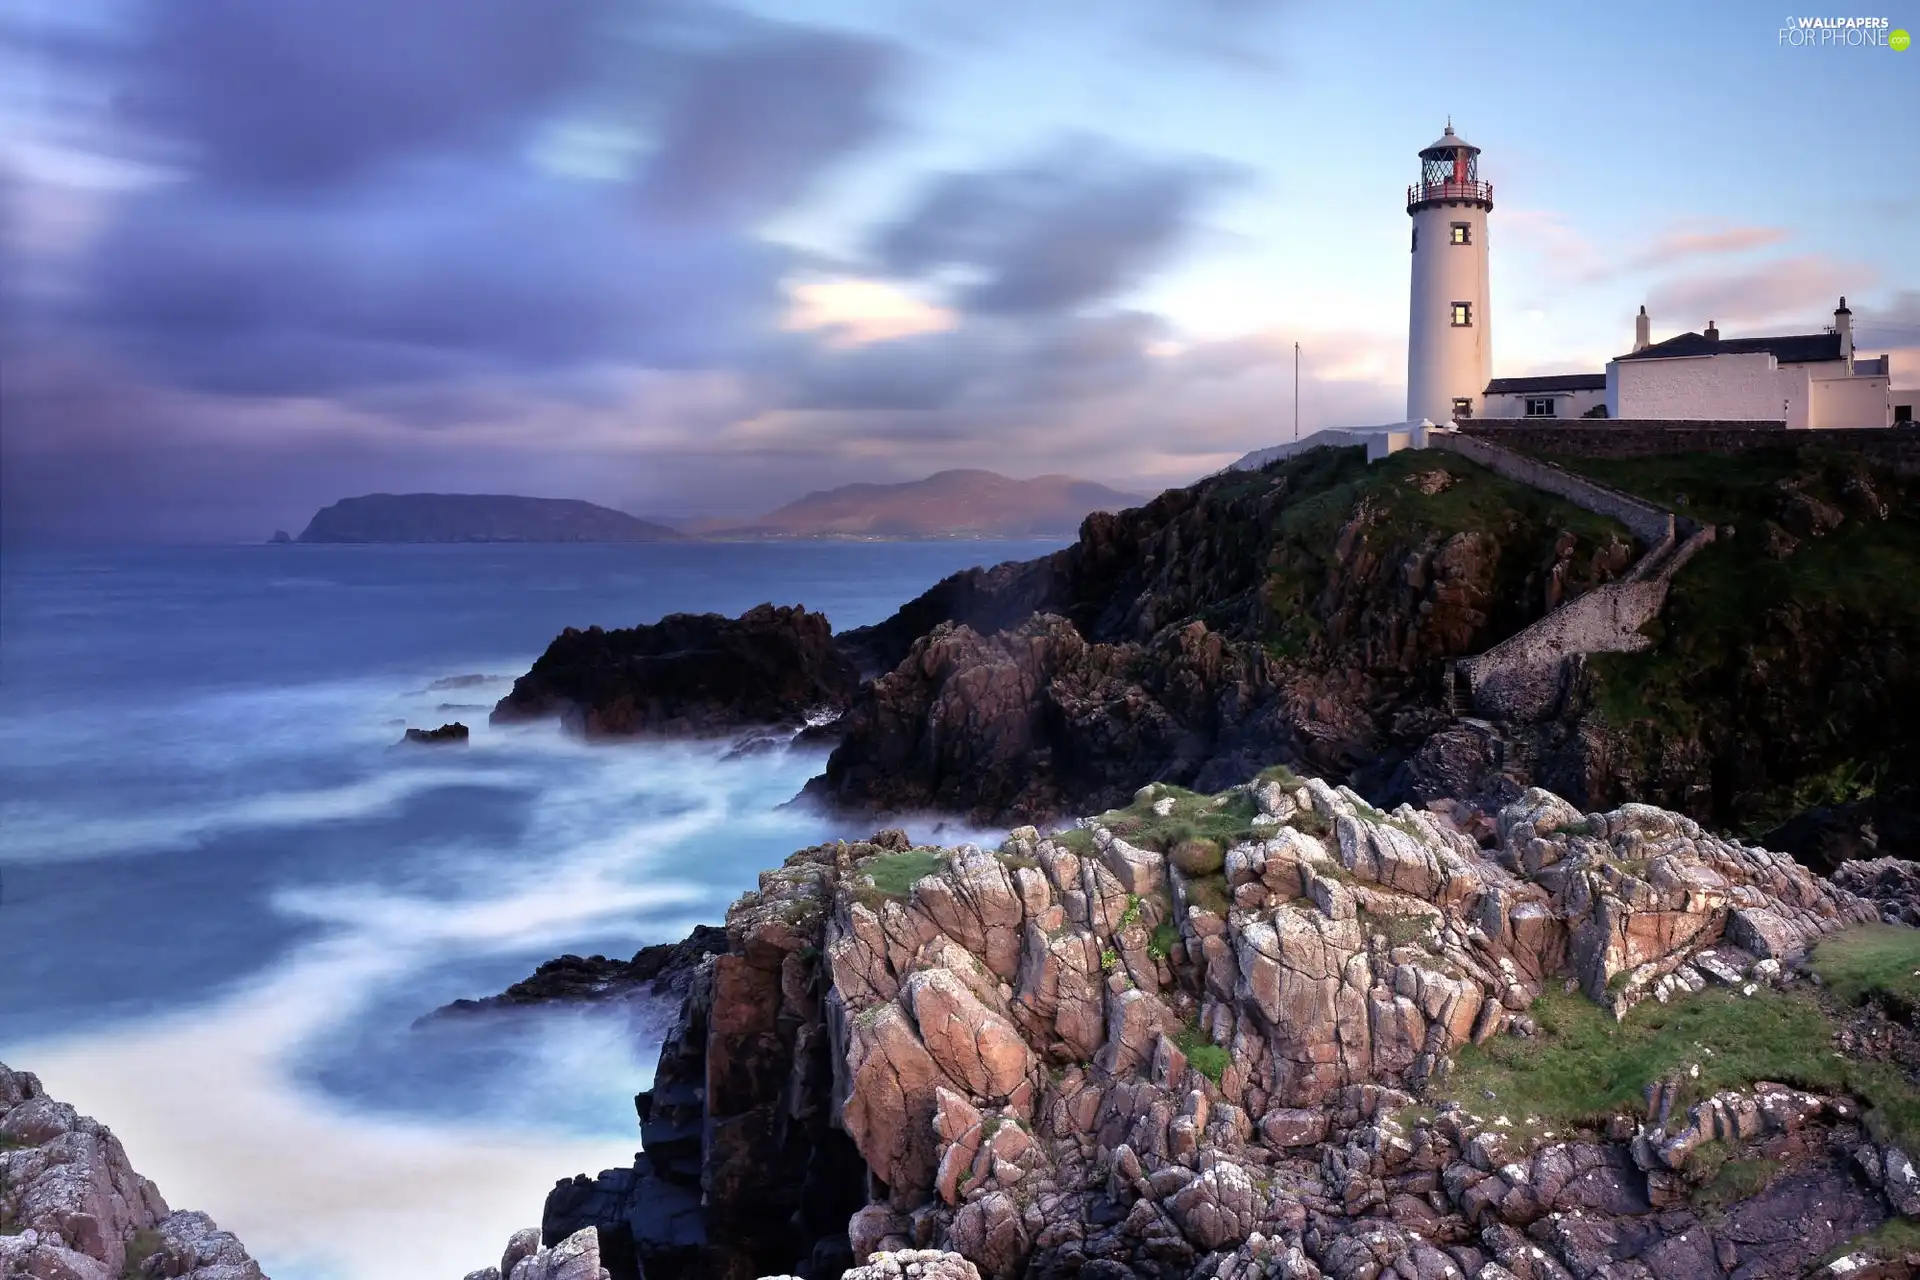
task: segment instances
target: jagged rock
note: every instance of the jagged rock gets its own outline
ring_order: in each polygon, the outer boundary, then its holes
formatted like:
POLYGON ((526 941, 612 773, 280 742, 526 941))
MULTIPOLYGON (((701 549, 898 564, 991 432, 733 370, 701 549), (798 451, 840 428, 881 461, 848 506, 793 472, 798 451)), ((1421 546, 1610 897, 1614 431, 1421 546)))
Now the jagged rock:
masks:
POLYGON ((980 1273, 969 1260, 954 1252, 933 1250, 903 1250, 875 1254, 863 1265, 845 1273, 841 1280, 982 1280, 980 1273))
POLYGON ((801 727, 812 717, 839 711, 849 703, 860 680, 856 666, 835 644, 827 618, 802 608, 762 604, 731 620, 716 614, 673 614, 652 625, 613 630, 568 628, 560 634, 492 712, 493 723, 510 723, 556 715, 571 729, 590 737, 644 733, 711 734, 752 727, 801 727))
POLYGON ((466 745, 471 733, 465 724, 457 722, 443 724, 434 729, 407 728, 397 745, 411 744, 428 746, 451 745, 466 745))
MULTIPOLYGON (((1517 1025, 1547 983, 1583 982, 1606 998, 1689 999, 1712 983, 1782 980, 1808 945, 1876 908, 1781 856, 1720 839, 1683 817, 1638 804, 1586 815, 1546 791, 1527 791, 1488 824, 1498 843, 1485 850, 1444 817, 1405 806, 1382 814, 1349 789, 1312 778, 1252 806, 1294 814, 1227 843, 1221 876, 1201 882, 1134 838, 1161 793, 1070 838, 1017 829, 997 854, 963 845, 903 892, 887 894, 859 867, 908 843, 902 835, 799 852, 730 910, 727 951, 697 969, 641 1110, 646 1151, 636 1168, 557 1188, 543 1229, 549 1245, 594 1224, 614 1278, 816 1274, 913 1247, 957 1251, 987 1276, 1433 1277, 1481 1272, 1515 1277, 1715 1271, 1727 1247, 1782 1274, 1844 1239, 1804 1221, 1793 1238, 1754 1218, 1736 1235, 1713 1235, 1684 1209, 1691 1155, 1707 1142, 1770 1144, 1811 1180, 1766 1190, 1774 1209, 1800 1221, 1830 1195, 1840 1224, 1869 1225, 1882 1195, 1844 1164, 1845 1194, 1822 1153, 1859 1150, 1857 1108, 1781 1086, 1719 1092, 1681 1113, 1675 1081, 1653 1091, 1645 1124, 1622 1114, 1605 1136, 1529 1145, 1507 1121, 1450 1104, 1408 1129, 1416 1093, 1448 1072, 1454 1051, 1517 1025), (835 1149, 849 1153, 839 1180, 819 1176, 835 1149)), ((1908 1187, 1903 1156, 1873 1151, 1888 1201, 1908 1187)))
POLYGON ((1014 1024, 985 1006, 952 970, 936 968, 913 973, 902 987, 902 999, 910 1009, 927 1052, 946 1077, 961 1085, 971 1096, 995 1101, 1012 1098, 1029 1080, 1036 1064, 1032 1053, 1014 1024))
POLYGON ((1906 1217, 1920 1217, 1920 1176, 1907 1153, 1897 1146, 1890 1144, 1883 1149, 1881 1163, 1884 1174, 1884 1184, 1890 1202, 1897 1211, 1906 1217))
POLYGON ((0 1274, 46 1280, 116 1280, 129 1269, 158 1280, 261 1280, 261 1271, 235 1237, 221 1230, 203 1212, 171 1212, 155 1186, 133 1170, 118 1139, 105 1126, 46 1095, 37 1076, 0 1066, 0 1274), (143 1256, 129 1257, 129 1247, 138 1240, 143 1243, 143 1256))
POLYGON ((1842 862, 1831 875, 1832 882, 1838 887, 1873 902, 1878 907, 1882 920, 1891 924, 1920 926, 1920 862, 1887 857, 1842 862))
POLYGON ((1018 1275, 1028 1247, 1028 1236, 1022 1215, 1012 1197, 1004 1192, 995 1192, 962 1206, 954 1218, 947 1235, 952 1248, 976 1265, 987 1280, 1005 1280, 1018 1275))
POLYGON ((541 1247, 533 1253, 520 1258, 503 1280, 609 1280, 609 1272, 601 1266, 599 1237, 596 1228, 583 1228, 550 1247, 541 1247))
POLYGON ((1188 1238, 1202 1250, 1213 1251, 1245 1241, 1259 1219, 1263 1204, 1257 1187, 1244 1169, 1232 1162, 1220 1161, 1207 1168, 1167 1199, 1166 1208, 1188 1238))
POLYGON ((681 941, 646 946, 627 960, 599 956, 583 957, 568 954, 540 964, 533 974, 491 997, 455 1000, 428 1017, 476 1013, 492 1009, 547 1003, 593 1003, 625 999, 640 995, 676 1000, 683 998, 694 973, 706 956, 724 952, 728 943, 725 929, 699 924, 681 941))

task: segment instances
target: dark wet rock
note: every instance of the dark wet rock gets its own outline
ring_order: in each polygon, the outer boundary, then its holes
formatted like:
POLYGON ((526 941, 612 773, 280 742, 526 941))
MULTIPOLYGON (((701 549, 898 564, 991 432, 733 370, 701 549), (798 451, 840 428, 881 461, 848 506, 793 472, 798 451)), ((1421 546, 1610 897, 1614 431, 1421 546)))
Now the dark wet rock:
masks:
POLYGON ((714 735, 752 727, 799 727, 845 708, 859 683, 856 666, 835 644, 827 618, 803 608, 763 604, 732 620, 716 614, 674 614, 650 625, 615 630, 567 628, 492 711, 494 724, 558 716, 569 729, 591 737, 643 734, 714 735))
POLYGON ((552 1003, 592 1003, 647 997, 678 1000, 683 997, 705 958, 726 951, 727 937, 725 929, 699 924, 684 940, 647 946, 626 960, 597 955, 586 957, 568 954, 542 963, 533 974, 494 996, 454 1001, 429 1015, 464 1014, 552 1003))
POLYGON ((841 642, 874 674, 839 727, 846 737, 809 793, 836 806, 867 810, 947 809, 1008 822, 1100 808, 1157 779, 1214 791, 1284 761, 1383 794, 1392 789, 1397 763, 1448 718, 1437 709, 1439 663, 1490 646, 1567 597, 1619 575, 1633 555, 1625 532, 1597 542, 1571 534, 1545 506, 1514 507, 1501 537, 1394 519, 1394 509, 1429 497, 1411 478, 1371 479, 1359 451, 1324 450, 1266 471, 1216 477, 1117 515, 1090 515, 1076 544, 1042 560, 967 571, 942 582, 880 624, 845 634, 841 642), (1281 515, 1334 492, 1348 503, 1319 510, 1311 531, 1281 515))
POLYGON ((407 728, 400 743, 431 746, 463 745, 468 742, 470 734, 467 726, 459 722, 445 723, 436 729, 407 728))
POLYGON ((1800 813, 1766 834, 1764 844, 1791 853, 1804 864, 1829 874, 1850 861, 1892 857, 1908 859, 1920 856, 1920 787, 1896 784, 1881 792, 1849 803, 1816 806, 1800 813))
POLYGON ((1920 926, 1920 862, 1885 857, 1843 863, 1833 871, 1831 878, 1836 885, 1873 902, 1879 907, 1882 919, 1888 923, 1920 926))

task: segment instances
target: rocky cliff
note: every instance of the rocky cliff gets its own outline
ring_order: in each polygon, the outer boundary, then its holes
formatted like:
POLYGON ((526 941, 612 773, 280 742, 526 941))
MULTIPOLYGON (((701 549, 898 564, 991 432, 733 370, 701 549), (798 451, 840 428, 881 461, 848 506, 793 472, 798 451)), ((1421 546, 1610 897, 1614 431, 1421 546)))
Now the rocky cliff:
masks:
POLYGON ((1823 869, 1849 857, 1920 856, 1920 721, 1888 710, 1920 704, 1920 477, 1805 436, 1805 444, 1729 457, 1704 453, 1639 459, 1555 458, 1556 462, 1718 526, 1721 534, 1676 576, 1662 617, 1647 630, 1653 643, 1643 652, 1595 657, 1552 722, 1506 730, 1510 765, 1528 779, 1600 807, 1631 797, 1683 810, 1702 822, 1751 835, 1823 869))
POLYGON ((654 624, 613 630, 567 628, 492 711, 491 722, 499 725, 556 715, 572 730, 591 736, 667 733, 702 735, 755 727, 797 728, 847 707, 859 682, 856 666, 836 645, 826 616, 803 608, 763 604, 732 620, 718 615, 671 614, 654 624))
POLYGON ((1034 818, 1120 802, 1144 779, 1216 788, 1245 779, 1263 764, 1283 759, 1384 795, 1407 757, 1448 720, 1441 683, 1445 660, 1487 649, 1575 594, 1618 576, 1635 557, 1625 528, 1446 454, 1404 452, 1369 468, 1360 449, 1318 449, 1258 472, 1233 473, 1163 494, 1137 511, 1089 517, 1076 544, 1043 560, 963 573, 943 582, 881 624, 842 636, 842 644, 875 674, 842 723, 845 739, 809 793, 836 806, 963 811, 982 821, 1034 818))
POLYGON ((1618 578, 1636 554, 1623 528, 1443 453, 1405 452, 1368 467, 1357 449, 1316 449, 1258 471, 1218 476, 1119 515, 1090 517, 1077 544, 1042 560, 956 574, 879 624, 840 637, 872 679, 842 723, 845 740, 810 793, 844 808, 961 810, 982 821, 1015 821, 1117 802, 1141 781, 1156 779, 1217 789, 1279 759, 1331 776, 1383 803, 1472 796, 1495 808, 1535 784, 1595 809, 1644 798, 1782 848, 1822 870, 1850 856, 1920 855, 1920 721, 1883 710, 1920 702, 1920 479, 1811 441, 1734 458, 1703 454, 1628 460, 1557 458, 1560 464, 1673 511, 1717 535, 1678 572, 1642 650, 1570 662, 1546 711, 1525 721, 1477 720, 1445 684, 1449 661, 1486 652, 1559 604, 1618 578))
POLYGON ((171 1211, 153 1183, 134 1172, 119 1140, 105 1126, 46 1095, 37 1076, 0 1066, 0 1275, 45 1280, 132 1280, 139 1277, 193 1280, 262 1280, 262 1273, 240 1242, 201 1212, 171 1211))
MULTIPOLYGON (((999 849, 914 847, 897 831, 797 852, 728 911, 728 950, 702 965, 639 1109, 647 1151, 633 1168, 562 1182, 549 1199, 542 1234, 551 1247, 592 1234, 601 1264, 619 1277, 828 1276, 864 1262, 866 1275, 1339 1278, 1796 1277, 1847 1254, 1833 1275, 1901 1275, 1899 1217, 1920 1215, 1920 1180, 1908 1155, 1920 1133, 1919 1059, 1879 1005, 1851 1006, 1816 977, 1828 938, 1853 938, 1883 907, 1816 877, 1788 857, 1713 836, 1684 816, 1638 804, 1588 814, 1538 789, 1508 805, 1479 842, 1434 809, 1375 810, 1352 791, 1276 769, 1213 797, 1159 785, 1067 832, 1017 828, 999 849)), ((1892 930, 1893 968, 1920 966, 1909 930, 1892 930)))

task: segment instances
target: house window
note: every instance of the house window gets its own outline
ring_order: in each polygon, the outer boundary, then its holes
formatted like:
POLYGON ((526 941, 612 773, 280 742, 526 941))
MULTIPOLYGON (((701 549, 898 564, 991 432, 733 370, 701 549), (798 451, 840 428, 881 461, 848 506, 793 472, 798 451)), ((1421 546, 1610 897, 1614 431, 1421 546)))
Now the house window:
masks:
POLYGON ((1452 399, 1452 416, 1456 419, 1463 419, 1471 417, 1472 411, 1472 402, 1470 398, 1461 397, 1452 399))
POLYGON ((1556 417, 1555 402, 1552 397, 1528 397, 1525 402, 1525 417, 1556 417))
POLYGON ((1471 302, 1456 301, 1451 304, 1451 326, 1456 327, 1471 327, 1472 321, 1471 302))
POLYGON ((1894 406, 1893 415, 1893 420, 1896 424, 1909 425, 1914 421, 1913 414, 1913 404, 1899 404, 1894 406))
POLYGON ((1411 252, 1417 252, 1418 246, 1418 227, 1417 225, 1412 228, 1412 237, 1411 252))
POLYGON ((1454 245, 1471 245, 1471 224, 1464 222, 1453 222, 1450 229, 1450 243, 1454 245))

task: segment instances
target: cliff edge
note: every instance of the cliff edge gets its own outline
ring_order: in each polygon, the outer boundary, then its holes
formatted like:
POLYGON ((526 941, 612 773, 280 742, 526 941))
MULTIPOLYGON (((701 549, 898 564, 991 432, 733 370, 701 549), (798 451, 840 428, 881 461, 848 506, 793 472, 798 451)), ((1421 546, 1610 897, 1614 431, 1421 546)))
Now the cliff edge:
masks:
POLYGON ((1920 932, 1879 922, 1905 909, 1842 890, 1783 855, 1712 835, 1684 816, 1637 803, 1589 813, 1535 788, 1506 807, 1480 842, 1435 809, 1375 810, 1353 791, 1277 769, 1213 796, 1160 785, 1063 833, 1016 828, 999 849, 916 847, 899 831, 798 851, 727 912, 728 951, 701 964, 638 1106, 645 1151, 633 1167, 560 1182, 547 1201, 541 1234, 550 1246, 591 1232, 612 1277, 677 1278, 920 1274, 1318 1280, 1904 1275, 1920 1188, 1910 1153, 1920 1141, 1920 1055, 1909 1023, 1920 932))
POLYGON ((205 1213, 170 1210, 154 1183, 135 1173, 120 1142, 107 1127, 46 1095, 37 1076, 0 1065, 0 1275, 45 1280, 162 1280, 264 1280, 262 1272, 233 1234, 221 1231, 205 1213))

